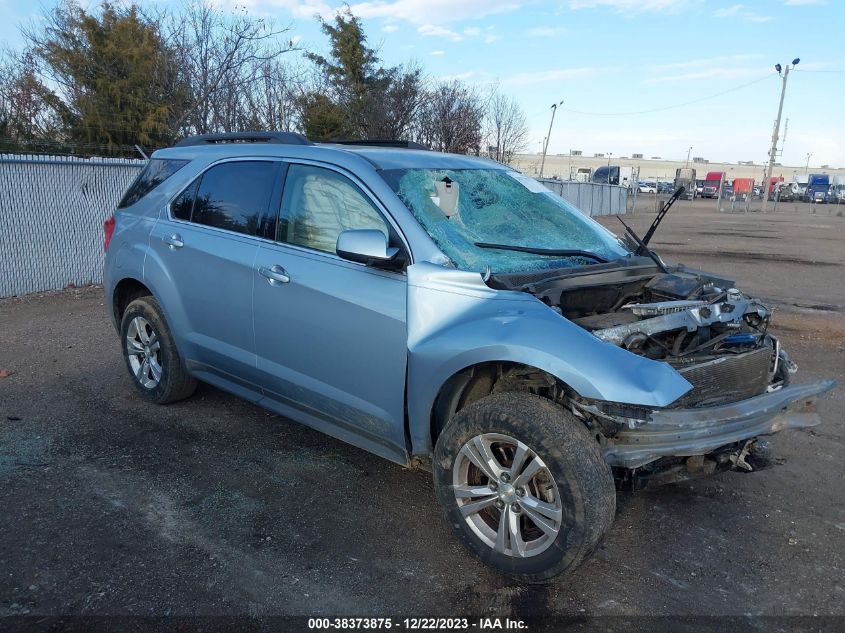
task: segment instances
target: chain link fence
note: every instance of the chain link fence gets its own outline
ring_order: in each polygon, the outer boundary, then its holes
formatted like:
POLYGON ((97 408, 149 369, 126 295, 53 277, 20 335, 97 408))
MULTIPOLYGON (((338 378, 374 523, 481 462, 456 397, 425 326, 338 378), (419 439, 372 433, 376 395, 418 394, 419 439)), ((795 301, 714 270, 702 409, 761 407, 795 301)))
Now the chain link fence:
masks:
POLYGON ((57 156, 0 154, 0 297, 5 297, 101 282, 104 257, 103 246, 103 223, 112 213, 120 197, 145 164, 143 160, 100 158, 85 159, 57 156))

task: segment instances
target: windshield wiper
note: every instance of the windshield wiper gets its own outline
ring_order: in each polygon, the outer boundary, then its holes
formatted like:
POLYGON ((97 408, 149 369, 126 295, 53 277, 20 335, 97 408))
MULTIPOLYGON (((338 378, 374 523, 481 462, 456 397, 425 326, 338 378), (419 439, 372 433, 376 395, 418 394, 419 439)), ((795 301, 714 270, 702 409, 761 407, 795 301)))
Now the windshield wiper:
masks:
POLYGON ((478 248, 505 250, 511 251, 522 252, 544 256, 555 257, 581 257, 591 259, 599 263, 606 263, 610 261, 594 253, 588 251, 573 249, 550 249, 529 247, 479 242, 473 243, 478 248))
POLYGON ((637 247, 635 250, 631 249, 633 255, 638 256, 643 253, 649 256, 655 263, 661 271, 665 273, 668 272, 665 266, 657 255, 652 250, 648 248, 646 243, 635 233, 633 229, 624 222, 618 215, 617 218, 624 226, 628 235, 637 247))

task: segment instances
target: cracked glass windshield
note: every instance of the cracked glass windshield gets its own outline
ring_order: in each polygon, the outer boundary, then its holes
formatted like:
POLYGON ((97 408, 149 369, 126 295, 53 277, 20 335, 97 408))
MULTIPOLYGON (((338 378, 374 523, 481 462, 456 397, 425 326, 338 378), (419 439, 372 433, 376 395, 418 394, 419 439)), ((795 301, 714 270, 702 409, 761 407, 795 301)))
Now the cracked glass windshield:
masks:
POLYGON ((497 169, 415 169, 384 170, 382 175, 431 236, 442 251, 461 269, 482 272, 489 265, 494 274, 579 266, 618 259, 630 254, 614 235, 535 181, 517 172, 497 169), (582 255, 541 254, 507 250, 503 246, 556 251, 582 251, 582 255))

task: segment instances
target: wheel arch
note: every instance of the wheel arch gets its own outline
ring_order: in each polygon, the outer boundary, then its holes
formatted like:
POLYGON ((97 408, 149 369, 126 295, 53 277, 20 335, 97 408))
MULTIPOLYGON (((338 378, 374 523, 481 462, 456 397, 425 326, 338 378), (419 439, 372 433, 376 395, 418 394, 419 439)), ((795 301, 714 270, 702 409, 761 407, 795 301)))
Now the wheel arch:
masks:
POLYGON ((144 296, 154 296, 153 292, 141 281, 133 277, 125 277, 116 284, 112 293, 111 300, 111 315, 116 326, 119 327, 123 314, 130 303, 137 298, 144 296))
POLYGON ((560 402, 572 389, 557 377, 542 369, 525 363, 500 360, 494 360, 475 363, 457 371, 442 383, 431 408, 429 424, 432 447, 436 443, 438 436, 456 413, 470 404, 490 394, 505 392, 524 392, 537 394, 554 402, 560 402))

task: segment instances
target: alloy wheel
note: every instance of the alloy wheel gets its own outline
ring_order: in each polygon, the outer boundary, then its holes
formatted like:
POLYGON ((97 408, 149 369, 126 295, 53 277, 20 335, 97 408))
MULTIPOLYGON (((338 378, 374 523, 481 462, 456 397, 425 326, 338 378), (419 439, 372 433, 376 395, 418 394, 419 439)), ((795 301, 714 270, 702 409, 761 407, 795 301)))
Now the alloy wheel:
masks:
POLYGON ((141 316, 137 316, 129 323, 125 341, 129 364, 133 374, 140 385, 147 389, 154 389, 160 382, 162 377, 161 344, 157 334, 149 322, 141 316))
POLYGON ((525 558, 540 554, 554 543, 562 527, 563 512, 558 488, 550 471, 541 458, 523 442, 503 434, 487 433, 472 437, 457 454, 453 467, 453 488, 459 511, 470 528, 485 544, 499 553, 510 557, 525 558))

